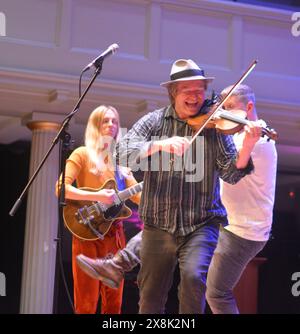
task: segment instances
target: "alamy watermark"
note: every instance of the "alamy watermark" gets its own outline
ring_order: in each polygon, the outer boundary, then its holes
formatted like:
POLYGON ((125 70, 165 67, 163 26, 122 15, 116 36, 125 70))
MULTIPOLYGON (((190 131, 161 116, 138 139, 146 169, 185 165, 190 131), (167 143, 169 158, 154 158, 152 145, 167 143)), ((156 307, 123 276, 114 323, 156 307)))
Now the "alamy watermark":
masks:
POLYGON ((0 12, 0 37, 2 36, 6 36, 6 17, 4 13, 2 12, 0 12))
POLYGON ((292 275, 291 280, 296 282, 292 285, 291 292, 294 297, 299 297, 300 295, 300 272, 294 272, 292 275))
MULTIPOLYGON (((171 143, 169 149, 165 147, 165 151, 158 152, 145 159, 138 159, 144 146, 148 147, 143 142, 144 139, 137 136, 135 138, 125 142, 121 147, 117 148, 113 163, 126 167, 130 167, 132 171, 141 171, 148 172, 146 171, 159 172, 169 172, 172 174, 179 172, 183 174, 186 182, 199 182, 203 180, 204 176, 204 138, 201 136, 197 136, 192 144, 181 156, 171 153, 171 143), (116 160, 116 154, 118 157, 118 163, 116 160), (124 154, 121 152, 127 152, 124 154)), ((170 138, 166 136, 157 137, 159 136, 151 136, 149 143, 170 138)), ((191 141, 192 137, 187 136, 186 138, 191 141)), ((123 131, 128 129, 122 129, 123 131)), ((113 143, 114 146, 117 143, 113 143)))
POLYGON ((6 296, 6 278, 4 273, 0 272, 0 296, 6 296))
POLYGON ((299 37, 300 35, 300 12, 294 12, 291 17, 291 20, 296 22, 292 25, 291 29, 291 32, 294 37, 299 37))

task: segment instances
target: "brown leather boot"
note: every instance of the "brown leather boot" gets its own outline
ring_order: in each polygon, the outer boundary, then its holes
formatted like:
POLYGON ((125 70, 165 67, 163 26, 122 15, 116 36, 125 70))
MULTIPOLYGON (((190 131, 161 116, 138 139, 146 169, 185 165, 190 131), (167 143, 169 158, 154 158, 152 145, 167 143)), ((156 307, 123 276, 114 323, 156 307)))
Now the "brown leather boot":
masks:
POLYGON ((121 255, 118 253, 111 258, 93 259, 82 254, 81 254, 76 257, 76 261, 78 265, 86 274, 95 279, 101 280, 104 284, 112 288, 116 289, 119 287, 122 280, 124 276, 124 272, 122 267, 120 265, 122 261, 121 255))

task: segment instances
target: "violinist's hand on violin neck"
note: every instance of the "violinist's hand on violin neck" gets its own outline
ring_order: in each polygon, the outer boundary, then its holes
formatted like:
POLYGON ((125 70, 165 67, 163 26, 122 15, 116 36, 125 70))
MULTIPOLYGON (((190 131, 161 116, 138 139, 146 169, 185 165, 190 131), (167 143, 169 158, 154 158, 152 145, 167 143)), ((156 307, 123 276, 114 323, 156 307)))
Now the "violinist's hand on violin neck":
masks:
POLYGON ((190 145, 190 143, 188 139, 184 137, 175 136, 162 140, 156 141, 155 144, 159 146, 159 150, 164 152, 173 153, 179 156, 183 155, 190 145))
POLYGON ((244 144, 253 146, 260 138, 262 135, 262 129, 261 125, 258 121, 254 122, 255 121, 249 121, 247 125, 244 126, 244 130, 246 133, 244 141, 244 144))

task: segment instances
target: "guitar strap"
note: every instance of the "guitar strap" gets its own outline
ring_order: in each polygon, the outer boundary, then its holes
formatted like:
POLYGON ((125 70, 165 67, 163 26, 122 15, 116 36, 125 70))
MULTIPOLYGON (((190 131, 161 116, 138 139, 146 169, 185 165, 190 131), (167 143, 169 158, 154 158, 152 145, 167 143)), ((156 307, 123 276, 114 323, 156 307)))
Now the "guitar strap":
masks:
POLYGON ((115 180, 117 184, 118 191, 124 190, 126 187, 125 177, 124 177, 120 171, 119 167, 117 165, 115 172, 115 180))

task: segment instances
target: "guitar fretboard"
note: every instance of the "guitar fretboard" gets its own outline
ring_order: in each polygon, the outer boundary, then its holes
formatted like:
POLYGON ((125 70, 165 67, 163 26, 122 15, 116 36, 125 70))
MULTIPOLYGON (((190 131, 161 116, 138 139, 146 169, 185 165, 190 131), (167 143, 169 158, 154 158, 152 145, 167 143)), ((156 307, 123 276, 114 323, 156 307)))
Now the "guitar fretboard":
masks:
POLYGON ((142 191, 143 186, 143 182, 141 182, 124 190, 118 193, 118 195, 121 201, 124 201, 137 193, 142 191))

